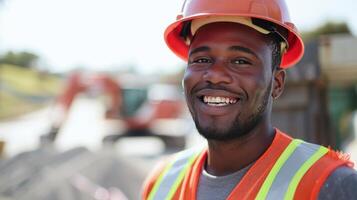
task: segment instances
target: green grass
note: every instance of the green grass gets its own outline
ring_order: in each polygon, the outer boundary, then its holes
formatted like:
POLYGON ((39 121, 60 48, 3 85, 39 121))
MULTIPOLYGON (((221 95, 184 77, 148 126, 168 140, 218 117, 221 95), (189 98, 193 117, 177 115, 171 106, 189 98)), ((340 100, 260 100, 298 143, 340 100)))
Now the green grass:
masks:
POLYGON ((9 85, 16 90, 29 95, 57 95, 60 90, 62 86, 61 81, 58 77, 41 73, 36 70, 32 69, 28 69, 16 66, 10 65, 0 65, 0 81, 9 85))
MULTIPOLYGON (((14 91, 22 96, 49 96, 53 97, 59 94, 62 88, 62 83, 61 79, 55 76, 47 74, 41 73, 33 69, 29 69, 23 68, 17 66, 9 65, 0 65, 0 83, 14 91)), ((32 102, 27 99, 18 97, 19 96, 9 92, 5 90, 0 90, 0 120, 17 116, 41 108, 45 106, 51 102, 45 102, 41 104, 32 102)))
POLYGON ((7 93, 1 92, 0 90, 0 120, 4 119, 8 119, 14 117, 33 111, 43 107, 45 105, 41 104, 35 104, 27 102, 19 98, 13 96, 7 93))

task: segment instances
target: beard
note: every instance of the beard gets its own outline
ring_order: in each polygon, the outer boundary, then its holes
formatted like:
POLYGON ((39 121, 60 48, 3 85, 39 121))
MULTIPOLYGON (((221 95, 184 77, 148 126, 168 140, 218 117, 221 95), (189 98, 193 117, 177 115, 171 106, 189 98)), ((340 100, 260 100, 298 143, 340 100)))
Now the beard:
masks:
POLYGON ((268 87, 263 96, 263 100, 256 110, 244 121, 239 120, 240 116, 241 115, 237 115, 231 126, 224 130, 220 130, 213 124, 209 127, 205 127, 201 126, 197 118, 193 117, 196 127, 200 135, 209 140, 226 141, 232 140, 236 139, 241 138, 249 134, 262 120, 268 104, 272 85, 271 82, 268 87))

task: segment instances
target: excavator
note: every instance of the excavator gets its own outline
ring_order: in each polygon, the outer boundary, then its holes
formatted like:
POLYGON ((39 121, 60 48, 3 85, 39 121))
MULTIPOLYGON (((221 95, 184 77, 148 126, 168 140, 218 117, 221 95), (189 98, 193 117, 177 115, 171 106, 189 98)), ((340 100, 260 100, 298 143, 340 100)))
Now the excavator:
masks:
POLYGON ((124 126, 115 133, 111 133, 103 136, 102 145, 113 144, 122 138, 131 137, 156 137, 162 140, 166 148, 178 148, 180 149, 185 147, 187 130, 186 126, 188 113, 182 96, 179 87, 173 84, 167 84, 157 83, 149 86, 146 84, 128 84, 124 81, 117 80, 109 75, 96 73, 90 75, 80 72, 75 72, 69 75, 66 85, 61 95, 57 98, 54 111, 57 117, 53 121, 50 131, 41 137, 41 142, 55 142, 60 129, 65 122, 74 100, 79 94, 88 93, 93 96, 106 95, 106 110, 104 116, 104 120, 113 121, 124 126))

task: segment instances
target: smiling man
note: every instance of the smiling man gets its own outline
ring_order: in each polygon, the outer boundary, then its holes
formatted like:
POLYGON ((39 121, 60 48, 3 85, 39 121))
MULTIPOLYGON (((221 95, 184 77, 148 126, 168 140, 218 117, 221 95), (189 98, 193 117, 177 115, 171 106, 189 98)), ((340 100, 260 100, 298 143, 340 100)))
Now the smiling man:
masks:
POLYGON ((198 131, 207 140, 208 146, 204 149, 192 149, 180 152, 161 164, 148 178, 144 188, 143 199, 181 199, 185 200, 254 199, 352 199, 357 197, 357 174, 352 168, 353 164, 342 155, 324 147, 292 138, 271 125, 272 104, 282 93, 285 81, 285 69, 298 62, 303 54, 303 43, 294 26, 290 21, 284 0, 187 0, 184 4, 182 12, 174 23, 169 26, 165 33, 166 42, 172 51, 188 62, 183 81, 187 104, 198 131))

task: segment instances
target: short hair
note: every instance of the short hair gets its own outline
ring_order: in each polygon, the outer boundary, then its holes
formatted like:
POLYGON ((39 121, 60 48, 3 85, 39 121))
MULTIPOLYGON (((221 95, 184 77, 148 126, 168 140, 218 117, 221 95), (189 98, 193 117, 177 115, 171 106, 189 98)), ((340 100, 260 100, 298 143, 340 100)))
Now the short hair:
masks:
POLYGON ((271 42, 268 44, 271 46, 272 50, 272 69, 273 71, 279 69, 280 69, 281 60, 282 58, 282 54, 281 43, 283 42, 287 43, 288 34, 288 30, 272 22, 265 20, 257 18, 252 18, 252 23, 266 30, 270 31, 271 32, 267 35, 271 42))
POLYGON ((270 40, 269 44, 272 50, 272 71, 280 69, 281 59, 282 61, 281 48, 281 42, 282 42, 280 38, 276 36, 274 32, 268 34, 268 37, 270 40))

